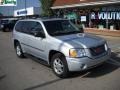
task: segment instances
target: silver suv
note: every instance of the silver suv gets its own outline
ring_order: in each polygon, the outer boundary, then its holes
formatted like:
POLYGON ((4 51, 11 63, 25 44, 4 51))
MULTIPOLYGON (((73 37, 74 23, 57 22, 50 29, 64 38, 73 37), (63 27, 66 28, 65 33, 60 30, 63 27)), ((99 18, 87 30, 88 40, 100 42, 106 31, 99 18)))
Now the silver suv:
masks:
POLYGON ((72 23, 69 20, 65 19, 27 19, 25 20, 19 20, 16 24, 13 31, 13 37, 15 50, 18 57, 23 58, 26 53, 34 56, 38 58, 40 58, 40 60, 44 60, 49 65, 52 67, 54 73, 58 76, 64 78, 62 77, 67 77, 69 71, 81 71, 89 69, 99 65, 109 59, 111 53, 106 41, 102 38, 88 34, 84 33, 80 33, 83 32, 79 29, 72 23))

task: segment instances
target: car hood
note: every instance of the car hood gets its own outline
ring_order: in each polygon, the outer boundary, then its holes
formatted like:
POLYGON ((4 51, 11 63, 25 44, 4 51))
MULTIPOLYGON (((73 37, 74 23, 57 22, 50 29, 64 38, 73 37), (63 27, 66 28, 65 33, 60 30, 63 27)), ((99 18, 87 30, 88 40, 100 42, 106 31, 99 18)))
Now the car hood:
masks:
POLYGON ((68 44, 75 48, 86 48, 95 47, 99 45, 101 45, 105 43, 105 40, 103 38, 93 35, 85 33, 78 33, 80 34, 76 34, 61 36, 60 36, 55 37, 59 40, 63 41, 63 42, 68 44))

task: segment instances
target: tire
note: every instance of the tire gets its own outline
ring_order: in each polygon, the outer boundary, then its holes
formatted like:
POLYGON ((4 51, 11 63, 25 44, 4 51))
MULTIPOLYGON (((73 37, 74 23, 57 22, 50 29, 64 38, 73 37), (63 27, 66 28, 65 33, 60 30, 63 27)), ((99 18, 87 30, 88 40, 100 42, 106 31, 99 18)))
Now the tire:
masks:
POLYGON ((61 78, 65 78, 68 77, 69 69, 68 71, 68 67, 65 57, 60 53, 56 53, 58 54, 53 55, 51 64, 53 71, 57 76, 61 78))
POLYGON ((5 28, 5 31, 8 32, 11 30, 9 28, 5 28))
POLYGON ((16 53, 19 58, 24 58, 25 57, 21 47, 19 43, 17 42, 15 47, 16 53))
POLYGON ((6 30, 4 29, 1 30, 4 32, 6 32, 6 30))
POLYGON ((3 28, 3 32, 8 32, 9 30, 9 28, 3 28))

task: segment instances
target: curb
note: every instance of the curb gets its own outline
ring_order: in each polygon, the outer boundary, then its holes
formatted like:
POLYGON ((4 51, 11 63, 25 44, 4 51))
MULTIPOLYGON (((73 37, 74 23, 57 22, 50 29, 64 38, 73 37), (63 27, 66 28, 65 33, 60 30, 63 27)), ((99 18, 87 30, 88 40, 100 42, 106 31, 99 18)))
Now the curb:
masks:
POLYGON ((115 37, 120 37, 120 30, 115 30, 117 31, 113 30, 114 31, 106 29, 101 30, 96 28, 85 28, 85 32, 88 33, 90 33, 98 35, 110 36, 115 37))

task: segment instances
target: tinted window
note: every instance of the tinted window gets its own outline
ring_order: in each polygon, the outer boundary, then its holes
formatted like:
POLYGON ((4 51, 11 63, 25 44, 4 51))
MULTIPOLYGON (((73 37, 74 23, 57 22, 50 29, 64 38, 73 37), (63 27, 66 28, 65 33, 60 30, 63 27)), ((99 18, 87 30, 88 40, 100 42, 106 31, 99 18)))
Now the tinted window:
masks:
POLYGON ((17 31, 25 33, 29 33, 28 26, 29 28, 28 21, 27 22, 25 21, 21 21, 19 22, 18 22, 15 28, 16 30, 17 31))
POLYGON ((22 28, 22 22, 21 21, 17 23, 15 29, 17 31, 21 32, 22 31, 21 26, 22 28))
POLYGON ((33 24, 30 26, 30 31, 32 35, 32 32, 38 31, 44 34, 44 31, 40 23, 38 22, 29 22, 33 24))
POLYGON ((17 20, 10 20, 9 23, 15 24, 17 20))
POLYGON ((30 33, 30 29, 28 28, 30 28, 32 24, 28 21, 24 21, 23 20, 21 29, 23 33, 29 34, 30 33))
POLYGON ((31 21, 21 21, 17 23, 16 28, 15 26, 16 31, 22 32, 28 34, 33 34, 31 32, 36 30, 40 30, 40 32, 44 33, 44 32, 40 23, 39 22, 31 21))
POLYGON ((9 20, 1 20, 1 23, 4 24, 8 23, 9 20))

